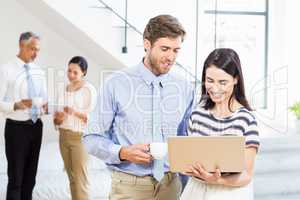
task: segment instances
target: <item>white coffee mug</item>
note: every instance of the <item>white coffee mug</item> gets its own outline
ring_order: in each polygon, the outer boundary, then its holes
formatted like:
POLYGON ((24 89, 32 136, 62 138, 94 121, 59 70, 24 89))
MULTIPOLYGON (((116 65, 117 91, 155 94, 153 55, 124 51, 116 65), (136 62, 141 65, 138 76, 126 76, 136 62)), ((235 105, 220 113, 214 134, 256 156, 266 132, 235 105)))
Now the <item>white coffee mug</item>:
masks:
POLYGON ((32 99, 32 104, 37 107, 39 108, 42 107, 43 103, 43 98, 41 97, 35 97, 33 98, 32 99))
POLYGON ((159 142, 152 142, 154 143, 150 143, 150 153, 154 159, 158 159, 158 160, 162 159, 167 155, 168 149, 167 143, 159 142))

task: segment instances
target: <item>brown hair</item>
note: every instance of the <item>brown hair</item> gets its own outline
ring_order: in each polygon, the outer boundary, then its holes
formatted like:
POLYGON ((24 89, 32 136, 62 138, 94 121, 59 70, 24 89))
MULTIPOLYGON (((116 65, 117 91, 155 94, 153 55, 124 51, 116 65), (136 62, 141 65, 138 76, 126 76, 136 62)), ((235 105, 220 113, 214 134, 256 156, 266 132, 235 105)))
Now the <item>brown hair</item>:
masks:
POLYGON ((148 24, 146 26, 143 34, 143 38, 149 40, 152 45, 157 39, 165 37, 174 38, 181 36, 183 42, 186 33, 184 29, 177 19, 177 18, 174 17, 170 15, 159 15, 149 20, 148 24))

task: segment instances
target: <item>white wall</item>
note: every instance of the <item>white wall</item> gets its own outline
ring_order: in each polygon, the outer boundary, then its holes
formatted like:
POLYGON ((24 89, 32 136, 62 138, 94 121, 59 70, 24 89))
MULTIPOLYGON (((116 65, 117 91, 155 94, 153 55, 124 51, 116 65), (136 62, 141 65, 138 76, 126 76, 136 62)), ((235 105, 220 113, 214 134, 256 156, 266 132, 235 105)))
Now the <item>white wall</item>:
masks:
POLYGON ((284 27, 286 35, 287 40, 287 61, 289 68, 289 102, 292 103, 297 100, 300 100, 300 92, 299 88, 300 82, 299 84, 300 69, 299 65, 300 61, 300 56, 299 52, 300 44, 300 25, 299 27, 300 11, 299 13, 300 2, 291 0, 287 0, 287 20, 284 27))
MULTIPOLYGON (((286 2, 283 0, 279 0, 275 1, 269 1, 269 15, 268 38, 269 36, 268 45, 268 59, 267 86, 267 104, 268 108, 265 110, 259 110, 257 115, 261 123, 269 127, 272 127, 275 132, 285 133, 288 128, 288 98, 289 100, 288 91, 288 74, 291 69, 287 62, 287 45, 286 30, 285 26, 287 19, 286 14, 286 2)), ((255 74, 251 75, 255 77, 255 74)))
MULTIPOLYGON (((32 15, 30 11, 25 8, 15 0, 10 0, 8 1, 1 1, 0 14, 1 35, 0 38, 1 49, 0 60, 0 64, 3 64, 15 57, 18 52, 18 39, 21 32, 28 31, 32 31, 38 33, 41 37, 41 49, 40 54, 36 62, 43 67, 48 75, 49 90, 54 87, 54 83, 58 81, 62 81, 64 78, 58 75, 62 74, 58 71, 64 71, 70 58, 76 55, 81 55, 87 58, 89 65, 87 80, 93 83, 97 88, 100 81, 101 70, 103 69, 100 64, 95 61, 84 51, 80 49, 80 47, 74 45, 66 39, 43 23, 40 19, 32 15)), ((51 139, 56 139, 56 135, 51 121, 51 117, 46 117, 44 125, 45 125, 44 132, 46 136, 51 136, 51 139)), ((3 144, 3 138, 4 122, 2 117, 0 114, 0 144, 3 144)))
MULTIPOLYGON (((146 25, 150 19, 158 15, 163 14, 169 14, 175 16, 182 24, 186 30, 187 34, 178 58, 178 61, 185 66, 190 68, 191 71, 194 70, 195 64, 195 47, 196 15, 196 5, 195 1, 169 0, 163 0, 165 1, 157 0, 146 1, 136 0, 128 0, 128 21, 138 28, 139 31, 143 32, 146 25)), ((124 2, 126 1, 114 0, 109 0, 104 1, 124 17, 124 11, 125 7, 124 2)), ((121 21, 116 19, 116 24, 122 25, 121 21)), ((142 44, 142 37, 140 40, 140 44, 142 44)), ((132 32, 129 28, 129 33, 132 32)))

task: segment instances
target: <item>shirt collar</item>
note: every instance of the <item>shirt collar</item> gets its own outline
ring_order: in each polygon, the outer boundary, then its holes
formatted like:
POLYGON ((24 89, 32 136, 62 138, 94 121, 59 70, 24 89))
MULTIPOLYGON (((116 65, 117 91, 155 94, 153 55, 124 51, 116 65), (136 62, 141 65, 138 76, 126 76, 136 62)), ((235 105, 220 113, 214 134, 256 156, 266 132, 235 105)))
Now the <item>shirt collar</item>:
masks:
POLYGON ((30 63, 26 63, 17 56, 16 57, 16 63, 19 67, 24 68, 25 63, 27 66, 29 66, 29 69, 31 67, 30 63))
POLYGON ((19 66, 23 67, 25 64, 26 63, 17 56, 16 57, 16 64, 19 66))
POLYGON ((143 61, 138 65, 139 71, 139 72, 143 80, 145 81, 147 85, 151 85, 152 82, 157 81, 155 82, 160 82, 162 87, 164 87, 164 86, 168 80, 169 73, 165 74, 164 74, 157 76, 152 72, 144 65, 143 61))

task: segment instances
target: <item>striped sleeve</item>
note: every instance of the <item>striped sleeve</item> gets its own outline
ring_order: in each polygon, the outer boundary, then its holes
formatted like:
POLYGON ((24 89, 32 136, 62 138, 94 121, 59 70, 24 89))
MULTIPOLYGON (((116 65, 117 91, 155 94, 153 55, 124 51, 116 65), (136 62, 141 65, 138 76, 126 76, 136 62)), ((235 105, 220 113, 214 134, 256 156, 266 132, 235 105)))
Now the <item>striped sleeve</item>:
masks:
POLYGON ((192 114, 189 118, 188 122, 187 131, 187 135, 192 135, 193 124, 192 121, 192 114))
POLYGON ((260 144, 258 128, 256 119, 252 119, 245 129, 244 135, 246 139, 246 148, 253 147, 257 148, 258 149, 260 144))

